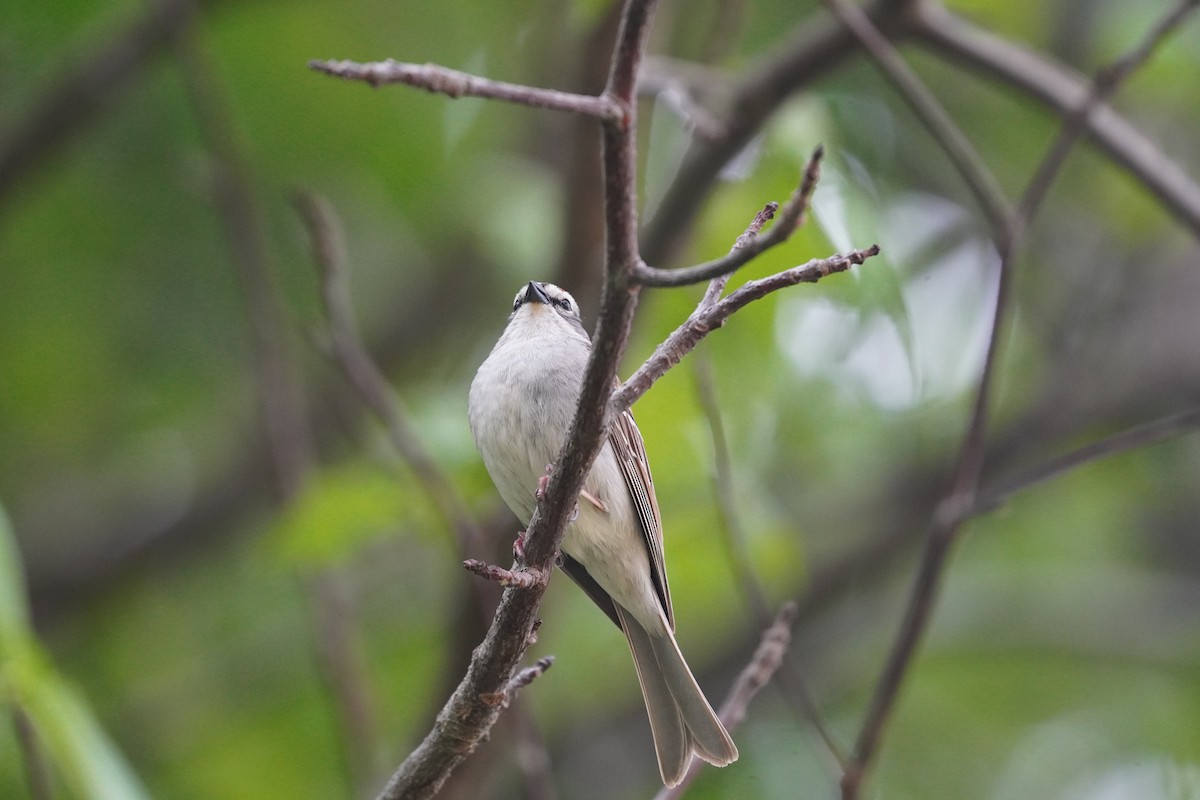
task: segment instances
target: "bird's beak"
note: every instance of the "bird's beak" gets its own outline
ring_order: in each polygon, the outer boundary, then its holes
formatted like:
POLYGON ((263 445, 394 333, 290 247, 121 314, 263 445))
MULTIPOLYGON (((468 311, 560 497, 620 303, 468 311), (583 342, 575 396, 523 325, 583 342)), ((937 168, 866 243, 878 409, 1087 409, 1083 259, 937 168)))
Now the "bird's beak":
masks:
POLYGON ((531 280, 527 285, 525 296, 526 302, 531 301, 547 305, 550 305, 550 299, 540 284, 531 280))

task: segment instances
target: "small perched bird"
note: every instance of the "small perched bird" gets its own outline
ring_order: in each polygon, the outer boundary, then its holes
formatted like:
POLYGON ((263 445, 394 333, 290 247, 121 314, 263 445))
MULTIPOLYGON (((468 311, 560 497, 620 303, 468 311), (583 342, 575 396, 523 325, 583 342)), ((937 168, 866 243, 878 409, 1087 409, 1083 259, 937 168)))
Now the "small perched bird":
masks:
MULTIPOLYGON (((687 666, 674 637, 674 620, 665 569, 660 514, 642 438, 628 410, 618 417, 582 487, 576 515, 566 528, 561 547, 561 567, 621 629, 628 640, 648 714, 663 783, 673 787, 683 778, 692 754, 720 767, 736 761, 739 753, 687 666)), ((489 473, 504 501, 521 520, 529 522, 536 505, 535 490, 566 439, 581 388, 592 342, 581 324, 578 305, 570 294, 553 284, 530 282, 517 293, 507 327, 474 378, 469 392, 469 420, 474 439, 489 473)))

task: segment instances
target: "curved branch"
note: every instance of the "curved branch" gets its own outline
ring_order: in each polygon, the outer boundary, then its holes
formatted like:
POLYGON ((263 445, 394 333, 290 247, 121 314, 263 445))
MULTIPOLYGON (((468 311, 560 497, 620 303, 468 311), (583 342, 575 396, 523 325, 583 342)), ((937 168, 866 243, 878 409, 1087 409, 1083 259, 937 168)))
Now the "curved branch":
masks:
MULTIPOLYGON (((920 3, 921 13, 915 18, 912 33, 918 41, 935 51, 956 59, 1007 84, 1017 87, 1064 116, 1078 109, 1087 99, 1091 90, 1087 79, 1049 59, 1016 45, 957 16, 935 3, 920 3)), ((1108 156, 1148 189, 1171 214, 1196 235, 1200 237, 1200 185, 1137 128, 1110 107, 1102 105, 1087 117, 1086 130, 1090 137, 1108 156)))

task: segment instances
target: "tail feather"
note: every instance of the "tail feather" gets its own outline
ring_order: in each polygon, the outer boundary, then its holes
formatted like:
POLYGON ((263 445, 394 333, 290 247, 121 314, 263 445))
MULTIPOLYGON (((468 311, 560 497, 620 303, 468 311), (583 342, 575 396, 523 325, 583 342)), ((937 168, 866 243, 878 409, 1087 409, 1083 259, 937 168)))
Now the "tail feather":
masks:
POLYGON ((673 636, 669 634, 661 638, 650 637, 658 663, 691 735, 696 753, 704 760, 716 766, 725 766, 737 760, 738 752, 727 731, 707 700, 689 668, 673 636))
POLYGON ((660 637, 651 636, 623 607, 615 606, 630 646, 649 718, 661 775, 665 786, 675 786, 683 778, 693 752, 706 761, 718 766, 724 766, 737 760, 737 749, 701 691, 672 636, 660 637))
POLYGON ((630 646, 649 720, 662 780, 667 787, 677 785, 686 771, 693 748, 692 738, 656 658, 652 639, 634 618, 620 606, 615 606, 630 646))

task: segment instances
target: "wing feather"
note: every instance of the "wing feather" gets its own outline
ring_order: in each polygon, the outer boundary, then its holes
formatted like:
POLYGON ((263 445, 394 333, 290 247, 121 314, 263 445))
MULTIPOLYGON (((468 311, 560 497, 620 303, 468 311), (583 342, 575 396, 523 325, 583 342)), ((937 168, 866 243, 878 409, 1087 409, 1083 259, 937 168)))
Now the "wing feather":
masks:
POLYGON ((673 631, 674 622, 669 590, 666 575, 661 518, 643 440, 630 411, 625 410, 615 422, 609 436, 609 441, 632 499, 650 563, 651 575, 668 623, 673 631))

